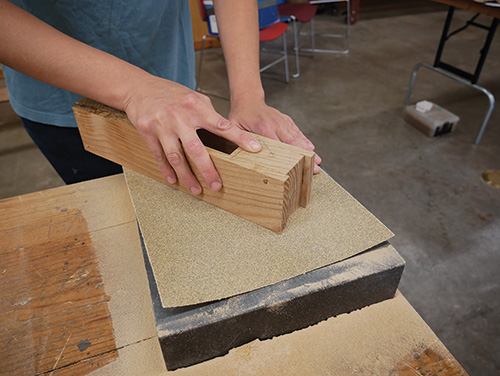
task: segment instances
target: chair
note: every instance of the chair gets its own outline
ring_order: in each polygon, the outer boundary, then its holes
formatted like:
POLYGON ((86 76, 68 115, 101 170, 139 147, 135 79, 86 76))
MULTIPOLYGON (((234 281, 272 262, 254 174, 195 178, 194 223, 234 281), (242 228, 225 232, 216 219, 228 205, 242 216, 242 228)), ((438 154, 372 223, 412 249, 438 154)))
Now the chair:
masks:
POLYGON ((314 23, 311 23, 311 29, 310 33, 304 33, 304 35, 311 35, 311 40, 312 44, 311 48, 307 49, 302 49, 302 51, 314 52, 321 53, 332 53, 349 54, 349 40, 350 28, 351 4, 351 0, 309 0, 309 4, 325 4, 342 2, 346 2, 347 8, 347 14, 346 29, 345 34, 319 34, 315 33, 314 28, 314 23), (346 48, 342 50, 334 49, 319 49, 315 47, 315 37, 319 37, 334 38, 345 38, 346 48))
MULTIPOLYGON (((285 69, 285 79, 288 84, 289 80, 289 69, 288 64, 287 41, 286 36, 287 24, 279 21, 276 1, 270 0, 258 0, 259 10, 259 39, 261 43, 266 42, 273 41, 281 37, 283 41, 283 50, 277 53, 283 55, 260 69, 261 73, 279 63, 284 61, 285 69)), ((198 68, 196 83, 196 90, 201 92, 200 84, 205 40, 208 38, 219 38, 218 30, 213 5, 213 1, 209 0, 199 0, 200 9, 202 20, 208 23, 208 34, 203 36, 202 39, 200 54, 200 60, 198 68)))
POLYGON ((297 22, 304 24, 310 22, 312 23, 318 7, 315 5, 303 3, 287 4, 285 0, 278 0, 278 11, 281 22, 292 22, 293 26, 295 51, 296 65, 296 73, 292 76, 297 79, 300 75, 300 71, 298 31, 297 22))
MULTIPOLYGON (((300 51, 322 53, 338 53, 345 54, 349 53, 349 39, 351 19, 350 21, 351 13, 351 0, 309 0, 309 4, 284 4, 287 0, 279 0, 280 4, 280 16, 283 15, 283 17, 290 16, 294 16, 297 20, 303 24, 310 21, 310 33, 300 32, 300 35, 311 36, 311 48, 300 48, 300 51), (314 23, 314 15, 308 19, 309 15, 313 10, 305 9, 305 5, 314 6, 322 4, 338 3, 339 2, 347 2, 347 9, 348 19, 346 23, 346 30, 345 34, 319 34, 315 32, 314 23), (334 49, 320 49, 316 48, 316 37, 339 38, 346 38, 346 48, 342 50, 334 49), (303 21, 298 19, 299 16, 303 21), (299 13, 303 13, 300 16, 299 13)), ((296 24, 294 21, 294 33, 296 29, 296 24)))

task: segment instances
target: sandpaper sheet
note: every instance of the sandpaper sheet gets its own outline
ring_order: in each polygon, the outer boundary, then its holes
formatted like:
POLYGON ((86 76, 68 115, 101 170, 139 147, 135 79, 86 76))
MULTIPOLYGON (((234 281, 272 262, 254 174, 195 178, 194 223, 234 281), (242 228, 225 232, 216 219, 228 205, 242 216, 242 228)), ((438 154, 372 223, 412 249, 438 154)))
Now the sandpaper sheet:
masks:
POLYGON ((163 306, 168 307, 184 306, 223 299, 270 285, 342 260, 366 250, 391 238, 393 234, 387 228, 323 171, 314 177, 311 201, 307 208, 300 208, 290 217, 283 233, 279 234, 223 210, 128 169, 124 169, 127 182, 163 306))

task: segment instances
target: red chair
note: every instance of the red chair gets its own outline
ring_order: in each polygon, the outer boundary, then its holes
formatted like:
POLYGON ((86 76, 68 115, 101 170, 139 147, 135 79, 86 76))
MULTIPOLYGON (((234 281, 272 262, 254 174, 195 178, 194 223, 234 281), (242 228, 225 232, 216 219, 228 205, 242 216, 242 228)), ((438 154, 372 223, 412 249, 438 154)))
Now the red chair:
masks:
MULTIPOLYGON (((342 2, 346 2, 348 18, 351 16, 351 0, 309 0, 309 4, 299 3, 301 4, 281 4, 280 17, 293 16, 298 20, 294 22, 294 32, 296 32, 296 22, 301 22, 302 24, 310 22, 311 31, 308 33, 300 32, 301 35, 311 36, 311 48, 300 48, 300 51, 323 53, 340 53, 345 54, 349 53, 349 39, 350 29, 349 27, 351 23, 349 19, 346 23, 346 30, 345 34, 319 34, 315 32, 314 25, 314 15, 310 16, 312 10, 305 7, 309 6, 313 6, 321 4, 326 4, 342 2), (345 38, 346 42, 346 49, 320 49, 316 48, 316 37, 339 38, 345 38), (301 21, 297 18, 300 17, 301 21)), ((278 0, 282 3, 286 3, 286 0, 278 0)), ((297 34, 294 38, 298 39, 297 34)), ((295 44, 299 44, 297 40, 295 44)))
MULTIPOLYGON (((281 37, 283 41, 283 50, 278 53, 282 56, 263 67, 259 69, 262 72, 283 61, 285 66, 285 79, 288 84, 289 80, 289 72, 286 34, 287 28, 287 24, 279 21, 276 3, 268 0, 264 1, 259 1, 259 23, 260 27, 259 38, 261 43, 266 42, 273 41, 281 37)), ((219 38, 218 31, 213 6, 208 5, 210 2, 199 0, 199 4, 202 20, 208 23, 209 34, 203 36, 202 39, 200 54, 200 60, 198 68, 196 83, 196 90, 201 92, 200 84, 205 40, 208 38, 219 38)))
POLYGON ((310 35, 312 39, 312 47, 308 49, 302 49, 302 51, 316 52, 321 53, 334 53, 349 54, 349 40, 350 30, 351 4, 351 0, 309 0, 309 4, 325 4, 334 3, 345 2, 347 6, 347 13, 346 30, 345 34, 319 34, 314 31, 314 25, 315 24, 311 23, 311 29, 310 33, 304 33, 304 35, 310 35), (342 50, 343 49, 319 49, 315 47, 315 36, 330 38, 345 38, 346 44, 346 48, 342 50))
POLYGON ((278 4, 278 9, 280 20, 283 22, 292 22, 293 26, 294 36, 295 51, 296 65, 296 73, 292 76, 297 79, 300 75, 299 46, 299 38, 298 33, 297 22, 304 24, 309 22, 313 23, 313 19, 318 8, 314 5, 302 3, 287 4, 282 0, 278 4))

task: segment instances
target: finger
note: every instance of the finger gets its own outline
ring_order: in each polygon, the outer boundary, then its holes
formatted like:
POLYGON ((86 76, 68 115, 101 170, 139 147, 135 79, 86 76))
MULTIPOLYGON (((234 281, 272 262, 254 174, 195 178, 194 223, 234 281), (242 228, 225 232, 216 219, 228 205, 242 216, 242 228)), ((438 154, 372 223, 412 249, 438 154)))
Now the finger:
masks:
POLYGON ((234 120, 238 127, 243 129, 263 136, 272 139, 280 141, 276 133, 275 128, 271 125, 269 121, 259 117, 258 119, 253 121, 251 124, 247 124, 243 121, 234 120))
POLYGON ((228 120, 215 113, 207 119, 207 123, 211 126, 205 128, 215 134, 233 142, 245 150, 251 152, 257 152, 261 150, 261 146, 259 142, 253 137, 249 134, 238 127, 235 123, 228 120))
POLYGON ((188 164, 179 141, 175 136, 168 137, 165 135, 160 139, 166 160, 175 171, 175 173, 178 179, 192 194, 197 195, 202 192, 201 186, 191 170, 190 166, 188 164))
POLYGON ((303 149, 314 151, 315 147, 313 143, 302 133, 298 127, 294 124, 294 132, 291 132, 299 145, 300 143, 300 147, 305 148, 303 149))
POLYGON ((297 127, 292 128, 288 127, 287 128, 283 127, 283 128, 278 129, 277 134, 278 132, 279 139, 283 142, 308 150, 314 150, 314 146, 309 141, 297 127))
POLYGON ((292 133, 291 130, 287 129, 287 127, 277 127, 277 131, 276 132, 278 136, 279 140, 285 143, 300 147, 303 147, 304 145, 297 136, 297 133, 292 133))
MULTIPOLYGON (((283 133, 284 133, 283 137, 285 138, 290 137, 294 139, 292 140, 288 139, 288 141, 283 141, 294 145, 306 149, 313 151, 316 149, 313 143, 308 139, 305 136, 296 125, 290 117, 291 126, 284 129, 283 133)), ((322 159, 318 154, 315 154, 314 161, 313 174, 319 174, 320 170, 319 164, 320 166, 322 159)))
POLYGON ((320 165, 322 161, 321 157, 317 154, 315 154, 314 166, 313 173, 314 174, 316 174, 320 173, 321 170, 320 165))
POLYGON ((217 191, 221 189, 222 185, 220 177, 214 165, 206 148, 198 137, 196 132, 188 132, 183 138, 181 135, 181 140, 183 148, 186 154, 191 160, 196 167, 203 180, 212 191, 217 191))
POLYGON ((177 181, 177 177, 175 172, 168 161, 165 155, 163 147, 159 140, 155 137, 149 136, 145 136, 144 139, 154 158, 159 167, 160 171, 167 181, 171 184, 175 184, 177 181))
POLYGON ((278 135, 281 141, 307 150, 314 150, 314 146, 300 130, 291 117, 281 114, 280 118, 276 120, 275 128, 278 135))

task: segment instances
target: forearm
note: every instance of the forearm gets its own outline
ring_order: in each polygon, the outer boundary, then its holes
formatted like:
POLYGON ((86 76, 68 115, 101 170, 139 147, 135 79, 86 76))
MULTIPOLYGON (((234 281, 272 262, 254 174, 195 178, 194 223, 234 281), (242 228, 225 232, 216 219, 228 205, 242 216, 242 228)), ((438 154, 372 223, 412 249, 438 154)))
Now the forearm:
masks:
MULTIPOLYGON (((231 111, 228 119, 235 121, 243 129, 310 150, 314 150, 314 146, 300 131, 292 119, 277 110, 266 105, 260 76, 259 61, 259 38, 258 15, 258 4, 256 0, 214 0, 214 4, 220 36, 226 62, 229 80, 231 96, 231 111)), ((321 159, 316 155, 314 172, 318 173, 321 159)))
POLYGON ((89 46, 65 35, 21 9, 4 0, 0 0, 0 62, 24 74, 49 84, 96 100, 116 108, 123 110, 130 96, 135 83, 142 81, 149 76, 146 72, 111 55, 89 46))
POLYGON ((263 100, 264 98, 264 93, 261 82, 259 68, 259 37, 257 0, 215 0, 214 4, 220 36, 226 62, 229 80, 231 95, 231 101, 245 100, 246 96, 257 96, 263 100))

